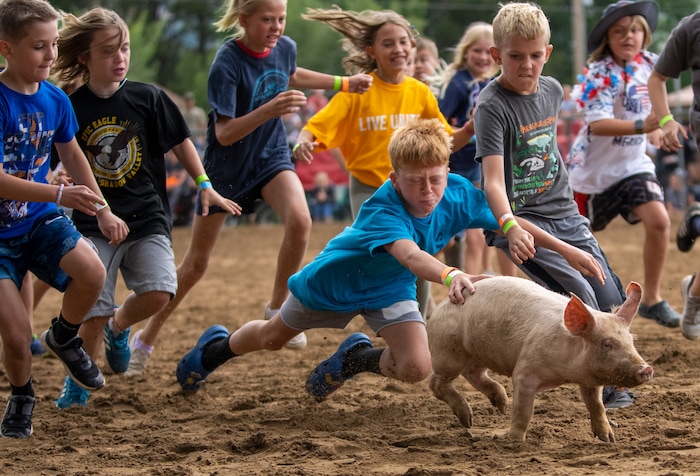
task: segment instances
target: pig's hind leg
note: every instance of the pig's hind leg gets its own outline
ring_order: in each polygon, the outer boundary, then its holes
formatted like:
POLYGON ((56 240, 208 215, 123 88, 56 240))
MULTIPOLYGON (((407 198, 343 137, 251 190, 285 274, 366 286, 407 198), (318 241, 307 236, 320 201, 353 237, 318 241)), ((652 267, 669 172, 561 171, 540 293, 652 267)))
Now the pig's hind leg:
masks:
POLYGON ((473 412, 468 402, 457 390, 454 385, 454 381, 463 371, 467 357, 463 350, 458 351, 452 354, 445 352, 443 347, 443 352, 436 352, 432 354, 432 363, 434 372, 430 381, 429 386, 435 397, 447 403, 464 427, 470 428, 472 424, 473 412))
POLYGON ((505 414, 507 410, 507 403, 508 399, 507 394, 503 386, 491 378, 488 374, 488 369, 484 367, 478 366, 468 365, 462 374, 471 384, 474 388, 484 394, 489 400, 494 407, 498 409, 501 413, 505 414))

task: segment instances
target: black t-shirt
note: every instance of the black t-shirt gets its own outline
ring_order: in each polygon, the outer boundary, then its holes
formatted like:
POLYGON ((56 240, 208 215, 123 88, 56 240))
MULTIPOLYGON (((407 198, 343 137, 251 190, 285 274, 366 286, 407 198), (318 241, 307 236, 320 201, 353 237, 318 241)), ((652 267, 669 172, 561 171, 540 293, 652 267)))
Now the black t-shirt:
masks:
MULTIPOLYGON (((79 123, 76 139, 87 156, 98 184, 110 206, 113 213, 125 221, 130 229, 128 240, 141 238, 148 235, 159 234, 171 236, 171 221, 166 189, 165 152, 184 141, 190 134, 180 110, 162 90, 152 85, 127 80, 110 98, 99 98, 85 85, 76 90, 70 97, 79 123)), ((79 231, 87 236, 101 235, 96 219, 75 210, 72 217, 79 231)))

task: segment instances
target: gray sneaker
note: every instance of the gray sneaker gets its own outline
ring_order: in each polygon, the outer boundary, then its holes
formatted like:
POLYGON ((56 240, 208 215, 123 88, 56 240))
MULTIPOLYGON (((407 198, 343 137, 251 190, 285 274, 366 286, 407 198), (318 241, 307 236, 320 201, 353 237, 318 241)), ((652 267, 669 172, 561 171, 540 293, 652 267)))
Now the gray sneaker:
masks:
POLYGON ((134 348, 134 341, 139 338, 139 337, 143 330, 139 330, 132 336, 130 344, 131 352, 132 352, 131 357, 127 371, 124 374, 125 377, 135 377, 144 374, 146 370, 146 367, 150 358, 151 354, 145 350, 140 348, 134 348))
MULTIPOLYGON (((302 332, 297 335, 288 341, 285 345, 287 348, 296 350, 305 348, 307 344, 307 339, 305 334, 306 333, 302 332)), ((265 308, 265 321, 270 319, 280 310, 274 310, 270 308, 268 303, 265 308)))
POLYGON ((695 274, 684 277, 681 284, 681 291, 684 302, 684 308, 681 323, 681 329, 683 336, 690 340, 694 340, 700 338, 700 297, 690 296, 690 289, 695 278, 695 274))

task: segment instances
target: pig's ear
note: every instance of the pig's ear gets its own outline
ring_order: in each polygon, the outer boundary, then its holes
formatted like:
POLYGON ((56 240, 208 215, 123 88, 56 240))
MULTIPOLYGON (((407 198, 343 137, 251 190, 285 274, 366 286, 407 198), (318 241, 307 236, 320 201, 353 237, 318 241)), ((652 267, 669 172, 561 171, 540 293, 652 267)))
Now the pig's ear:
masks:
POLYGON ((566 307, 564 315, 564 323, 566 327, 573 335, 580 336, 584 335, 590 332, 595 325, 595 318, 587 307, 579 297, 572 293, 572 297, 566 307))
POLYGON ((641 286, 635 282, 630 282, 626 290, 627 298, 625 302, 615 311, 616 315, 623 318, 629 325, 636 314, 641 299, 642 291, 641 286))

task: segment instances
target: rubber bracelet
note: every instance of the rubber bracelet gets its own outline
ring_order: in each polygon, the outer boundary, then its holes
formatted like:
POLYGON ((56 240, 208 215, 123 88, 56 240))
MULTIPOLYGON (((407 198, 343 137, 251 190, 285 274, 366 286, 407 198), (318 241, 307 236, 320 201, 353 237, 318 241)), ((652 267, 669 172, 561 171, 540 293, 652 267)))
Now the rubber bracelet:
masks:
POLYGON ((56 204, 59 205, 61 201, 63 193, 64 188, 64 184, 59 184, 56 199, 56 204))
POLYGON ((195 183, 198 187, 202 182, 210 182, 210 179, 206 173, 199 176, 195 179, 195 183))
POLYGON ((301 143, 297 143, 293 146, 292 151, 292 153, 296 152, 296 150, 300 147, 301 143))
POLYGON ((349 90, 349 77, 345 76, 341 78, 341 84, 342 82, 341 91, 344 92, 348 92, 349 90))
POLYGON ((334 85, 333 90, 336 91, 340 90, 342 81, 341 76, 334 76, 334 85))
POLYGON ((510 221, 509 221, 504 225, 502 230, 504 235, 509 231, 509 229, 518 224, 516 220, 512 220, 510 221))
POLYGON ((447 277, 452 271, 457 270, 459 269, 455 267, 446 267, 441 274, 441 281, 444 285, 447 277))
POLYGON ((199 185, 202 190, 210 188, 213 188, 211 182, 207 180, 200 183, 199 185))
POLYGON ((502 228, 505 223, 509 220, 514 219, 514 217, 512 213, 506 213, 501 216, 498 221, 500 227, 502 228))
POLYGON ((674 116, 671 114, 669 114, 665 116, 659 121, 659 125, 662 129, 665 125, 665 124, 674 119, 674 116))
POLYGON ((634 121, 635 134, 640 135, 644 133, 643 128, 643 120, 639 119, 634 121))
POLYGON ((464 272, 458 269, 457 269, 448 274, 448 275, 445 280, 445 282, 446 286, 450 287, 452 279, 456 276, 460 274, 464 274, 464 272))

